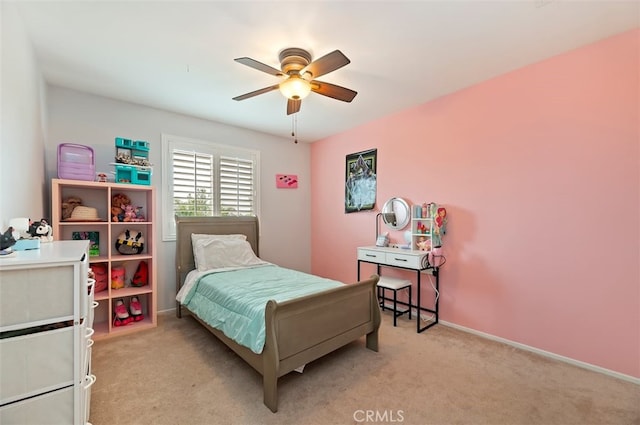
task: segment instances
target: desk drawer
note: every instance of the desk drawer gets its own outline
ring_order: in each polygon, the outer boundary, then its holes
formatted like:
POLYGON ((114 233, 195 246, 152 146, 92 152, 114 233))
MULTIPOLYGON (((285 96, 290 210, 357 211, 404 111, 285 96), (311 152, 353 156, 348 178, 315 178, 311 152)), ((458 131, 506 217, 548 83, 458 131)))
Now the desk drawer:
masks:
POLYGON ((386 256, 385 252, 365 249, 358 249, 358 260, 366 261, 384 264, 385 263, 386 256))
POLYGON ((415 255, 400 253, 391 253, 387 252, 386 255, 386 260, 385 264, 393 266, 415 269, 419 269, 425 267, 425 266, 421 264, 421 259, 426 258, 426 254, 423 256, 419 255, 415 255))

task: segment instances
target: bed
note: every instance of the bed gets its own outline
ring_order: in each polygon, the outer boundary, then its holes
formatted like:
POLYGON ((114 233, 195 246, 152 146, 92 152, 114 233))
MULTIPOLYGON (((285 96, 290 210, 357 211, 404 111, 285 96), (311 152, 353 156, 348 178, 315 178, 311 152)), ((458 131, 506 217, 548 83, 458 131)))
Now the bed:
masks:
MULTIPOLYGON (((367 349, 378 352, 378 332, 380 325, 380 312, 376 294, 377 274, 369 278, 352 284, 345 284, 315 293, 280 302, 269 300, 264 309, 264 321, 265 337, 263 349, 258 353, 226 336, 223 332, 177 301, 176 315, 181 318, 183 308, 262 375, 264 404, 273 412, 277 412, 278 406, 277 386, 278 378, 351 342, 365 336, 367 349)), ((189 273, 196 268, 191 235, 245 235, 255 255, 259 257, 259 225, 256 217, 226 217, 176 217, 177 232, 176 243, 176 285, 179 293, 189 273)))

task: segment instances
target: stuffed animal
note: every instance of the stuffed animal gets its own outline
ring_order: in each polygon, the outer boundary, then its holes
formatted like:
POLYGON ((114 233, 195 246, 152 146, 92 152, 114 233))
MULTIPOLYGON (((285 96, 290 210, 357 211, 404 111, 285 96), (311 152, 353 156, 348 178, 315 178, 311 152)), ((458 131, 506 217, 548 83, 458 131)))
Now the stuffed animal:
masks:
POLYGON ((144 215, 142 213, 142 207, 135 207, 129 204, 122 206, 123 212, 123 216, 119 221, 128 222, 138 222, 145 221, 144 215))
POLYGON ((128 205, 124 205, 121 207, 123 211, 124 215, 122 219, 123 222, 128 222, 135 221, 136 217, 135 211, 135 207, 132 206, 134 205, 126 204, 128 205))
POLYGON ((73 209, 77 206, 82 205, 82 199, 75 197, 68 197, 63 200, 61 205, 62 211, 62 220, 69 219, 71 216, 73 209))
POLYGON ((9 227, 6 232, 0 235, 0 250, 4 250, 14 245, 16 242, 12 234, 14 229, 12 228, 14 227, 9 227))
POLYGON ((141 222, 146 220, 144 215, 142 212, 142 207, 135 207, 135 215, 136 217, 134 221, 138 221, 141 222))
POLYGON ((138 265, 137 269, 131 281, 131 285, 135 287, 139 287, 144 286, 148 284, 148 265, 145 261, 141 261, 138 265))
POLYGON ((32 222, 29 228, 28 233, 34 238, 40 238, 41 242, 49 242, 53 241, 52 231, 53 232, 51 225, 50 227, 47 220, 43 218, 39 221, 32 222))
POLYGON ((112 222, 119 222, 124 221, 124 210, 123 206, 131 203, 130 199, 124 194, 120 193, 116 194, 112 197, 111 210, 112 222))
POLYGON ((144 245, 144 238, 141 232, 136 230, 131 230, 127 229, 119 235, 116 241, 115 247, 118 252, 125 255, 139 254, 143 251, 144 245))

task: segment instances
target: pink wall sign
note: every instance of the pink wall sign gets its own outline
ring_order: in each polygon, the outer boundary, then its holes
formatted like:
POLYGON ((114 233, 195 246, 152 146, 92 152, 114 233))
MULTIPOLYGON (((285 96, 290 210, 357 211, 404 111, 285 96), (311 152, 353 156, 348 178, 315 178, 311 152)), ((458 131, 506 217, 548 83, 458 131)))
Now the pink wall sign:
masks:
POLYGON ((294 189, 298 188, 298 179, 297 175, 287 174, 276 174, 276 188, 294 189))

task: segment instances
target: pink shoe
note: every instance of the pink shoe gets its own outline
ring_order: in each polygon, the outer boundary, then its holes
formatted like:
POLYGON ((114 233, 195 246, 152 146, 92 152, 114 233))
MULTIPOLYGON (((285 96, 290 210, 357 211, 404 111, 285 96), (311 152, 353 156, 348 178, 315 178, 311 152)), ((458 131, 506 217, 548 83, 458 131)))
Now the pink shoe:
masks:
POLYGON ((114 320, 113 325, 117 327, 126 325, 130 323, 134 320, 129 314, 126 308, 122 299, 116 301, 114 312, 114 320))
POLYGON ((131 298, 129 306, 129 310, 134 321, 140 321, 144 319, 144 314, 143 316, 141 304, 137 296, 135 296, 131 298))

